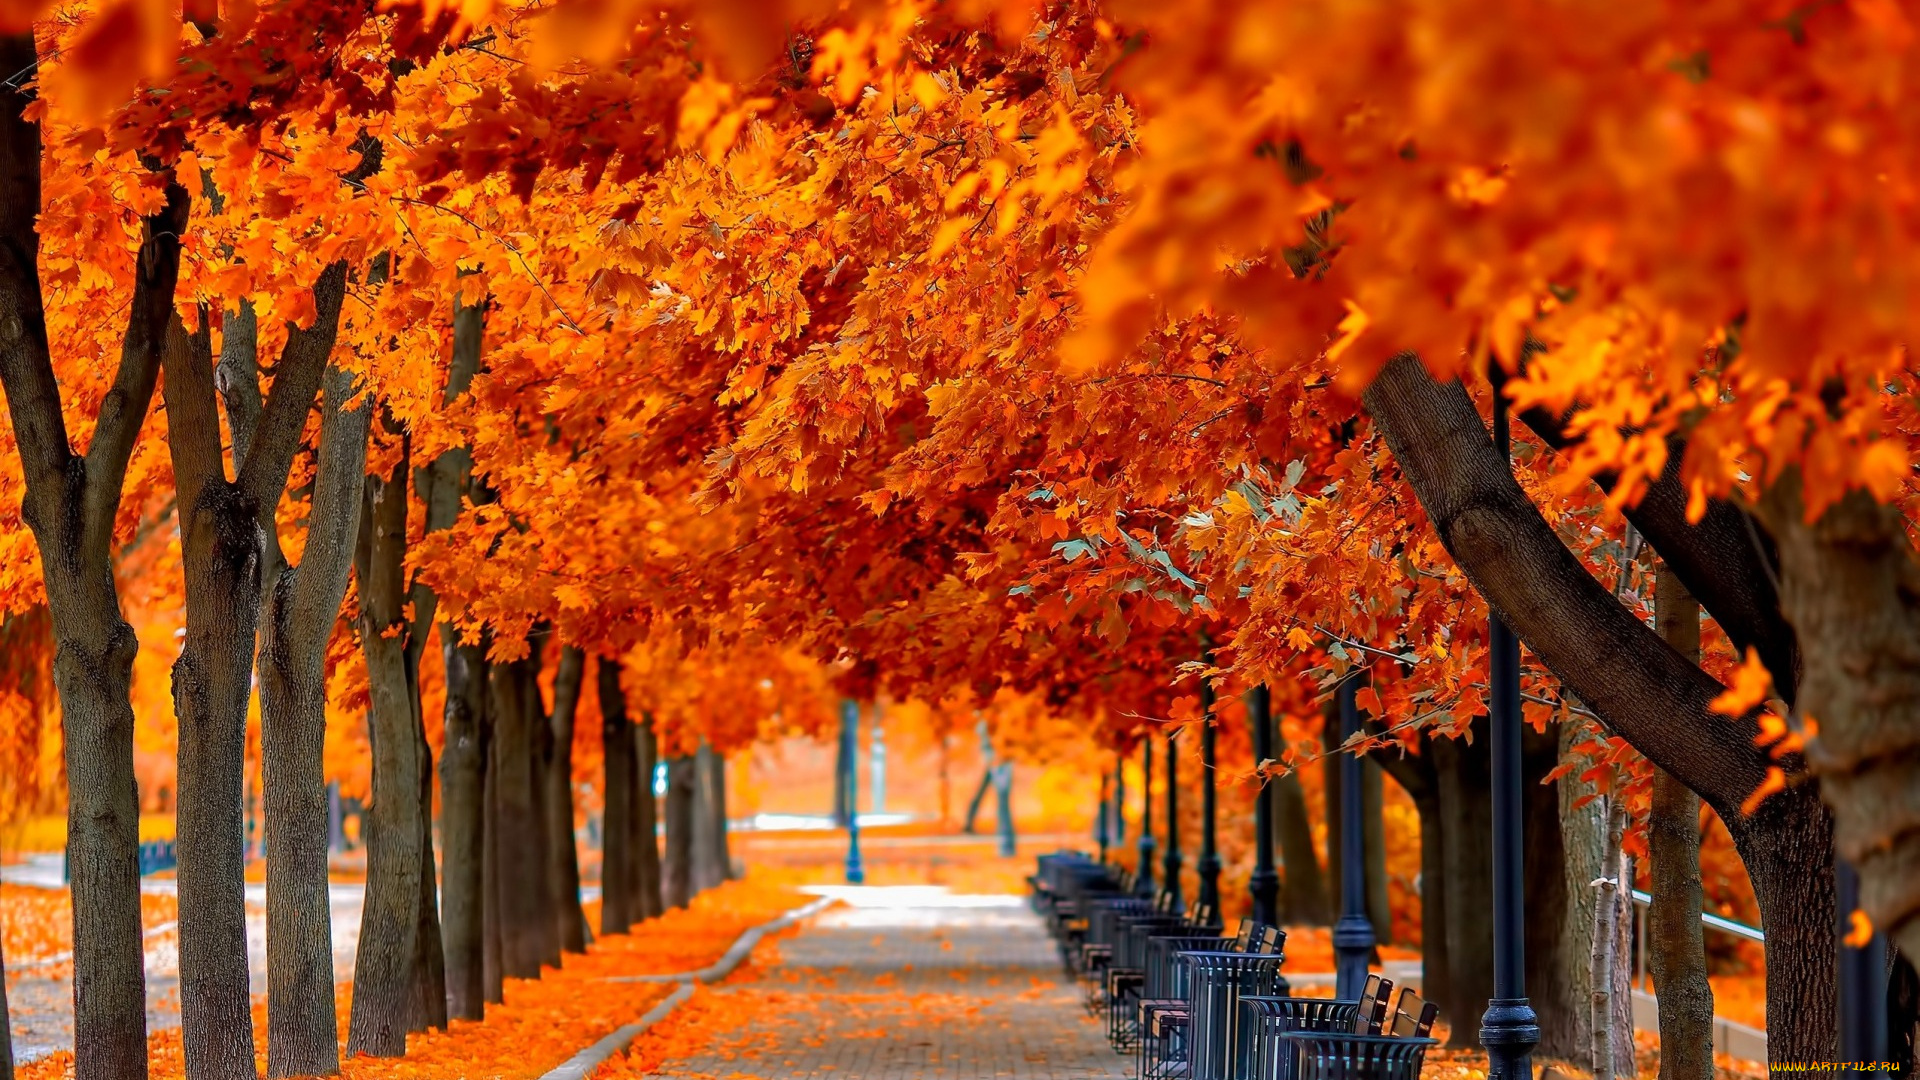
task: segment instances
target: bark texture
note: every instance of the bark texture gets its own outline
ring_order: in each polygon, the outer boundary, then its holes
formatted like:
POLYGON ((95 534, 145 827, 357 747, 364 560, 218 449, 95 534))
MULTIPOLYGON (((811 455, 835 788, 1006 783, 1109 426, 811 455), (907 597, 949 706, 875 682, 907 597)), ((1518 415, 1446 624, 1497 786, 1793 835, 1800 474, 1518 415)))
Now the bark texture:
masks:
POLYGON ((636 781, 637 771, 634 724, 627 718, 625 697, 620 686, 619 661, 604 656, 597 663, 597 684, 603 724, 603 785, 604 789, 601 934, 624 934, 639 919, 635 863, 638 842, 636 781))
MULTIPOLYGON (((85 454, 72 451, 51 359, 37 263, 42 140, 39 122, 23 115, 36 93, 29 79, 0 82, 0 373, 26 488, 20 511, 38 546, 56 645, 53 676, 61 705, 68 793, 68 856, 74 912, 75 1076, 81 1080, 139 1080, 147 1075, 143 953, 137 870, 137 826, 130 689, 137 639, 121 614, 111 560, 113 527, 129 459, 153 398, 175 291, 189 202, 186 190, 169 179, 158 211, 144 219, 121 355, 85 454)), ((38 59, 31 30, 0 37, 0 65, 10 72, 31 71, 38 59)))
POLYGON ((1920 956, 1920 761, 1920 569, 1898 509, 1879 505, 1861 490, 1847 494, 1809 524, 1797 470, 1787 470, 1768 492, 1761 510, 1779 545, 1783 609, 1798 633, 1806 656, 1797 708, 1818 720, 1817 736, 1809 740, 1805 758, 1835 816, 1837 849, 1860 873, 1860 907, 1905 956, 1920 956))
MULTIPOLYGON (((452 1018, 481 1020, 486 1000, 484 859, 486 836, 486 759, 491 721, 487 637, 483 631, 464 634, 448 619, 438 626, 447 686, 443 717, 445 735, 441 764, 443 862, 442 949, 448 1011, 452 1018)), ((465 495, 480 503, 486 496, 473 482, 470 450, 463 446, 444 451, 414 477, 416 491, 425 505, 428 531, 444 530, 457 519, 465 495)), ((452 352, 443 404, 450 404, 466 393, 480 368, 483 353, 485 304, 469 305, 455 301, 452 352)), ((416 619, 421 627, 430 624, 438 603, 432 592, 416 582, 416 619)))
POLYGON ((651 715, 643 714, 642 723, 635 729, 635 776, 634 857, 631 862, 633 886, 637 896, 636 918, 642 919, 655 918, 664 913, 663 875, 658 834, 658 803, 654 790, 654 777, 659 760, 658 741, 651 715))
MULTIPOLYGON (((1714 997, 1708 978, 1703 926, 1700 917, 1704 899, 1699 855, 1701 802, 1698 796, 1662 770, 1654 770, 1648 827, 1652 903, 1647 914, 1647 955, 1657 1000, 1660 1035, 1660 1080, 1712 1080, 1715 1075, 1712 1041, 1714 997)), ((1656 567, 1656 622, 1662 638, 1684 656, 1697 662, 1700 652, 1699 604, 1664 560, 1656 567)))
POLYGON ((194 1080, 221 1080, 255 1076, 244 893, 244 780, 247 713, 259 599, 262 540, 255 503, 243 486, 227 480, 218 437, 210 332, 205 326, 190 336, 176 315, 169 326, 164 391, 178 500, 186 611, 182 649, 173 667, 173 697, 177 721, 179 944, 182 1043, 187 1075, 194 1080))
POLYGON ((696 793, 694 758, 690 754, 667 759, 667 790, 665 798, 665 854, 663 870, 663 888, 665 905, 669 908, 685 908, 694 894, 693 860, 694 854, 693 841, 696 793))
POLYGON ((562 950, 577 953, 586 951, 587 929, 580 899, 580 876, 574 829, 572 755, 575 716, 585 667, 585 654, 578 648, 569 644, 562 648, 554 684, 553 706, 549 720, 552 750, 545 765, 545 801, 549 881, 555 918, 555 930, 562 950))
POLYGON ((306 542, 300 566, 280 568, 265 600, 258 661, 262 719, 263 795, 267 849, 268 1077, 331 1075, 339 1070, 328 877, 329 811, 324 765, 326 718, 326 647, 346 590, 361 512, 370 408, 364 400, 351 410, 345 408, 354 395, 353 379, 344 369, 331 368, 326 377, 318 463, 306 542))
POLYGON ((4 953, 0 950, 0 1031, 9 1032, 9 1038, 0 1039, 0 1080, 14 1080, 14 1060, 11 1042, 10 1010, 5 985, 5 972, 4 953))
POLYGON ((488 666, 485 639, 465 641, 448 622, 440 624, 447 681, 444 746, 440 763, 443 853, 443 937, 450 1017, 476 1021, 484 1017, 484 875, 486 743, 489 724, 488 666))
POLYGON ((693 870, 694 892, 702 892, 720 885, 730 877, 731 870, 727 844, 724 775, 724 761, 703 740, 694 757, 695 804, 693 870))
MULTIPOLYGON (((309 521, 317 556, 312 585, 302 591, 278 544, 275 513, 317 395, 326 385, 334 413, 352 392, 351 378, 329 367, 349 267, 338 261, 323 269, 313 287, 316 316, 310 327, 289 330, 270 396, 261 396, 256 321, 250 308, 232 313, 216 366, 203 310, 201 332, 190 336, 175 322, 180 347, 168 349, 164 395, 182 524, 182 550, 188 588, 187 633, 174 672, 179 725, 181 942, 183 1045, 190 1075, 254 1076, 244 914, 244 823, 241 817, 246 718, 258 630, 266 838, 273 858, 268 880, 269 1075, 286 1076, 336 1071, 338 1063, 326 866, 326 789, 323 775, 325 643, 343 595, 359 508, 367 426, 365 408, 345 417, 323 417, 322 459, 309 521), (228 481, 219 441, 216 389, 225 402, 233 437, 234 481, 228 481), (204 973, 189 983, 189 966, 204 973)), ((377 168, 378 153, 369 149, 358 171, 377 168)))
POLYGON ((1726 820, 1755 887, 1769 936, 1769 1055, 1776 1061, 1831 1060, 1837 1044, 1831 926, 1834 898, 1829 818, 1807 785, 1795 785, 1743 816, 1740 804, 1762 784, 1771 761, 1752 744, 1758 726, 1750 717, 1732 721, 1706 708, 1722 687, 1626 611, 1563 545, 1518 486, 1461 385, 1436 383, 1411 354, 1388 362, 1363 398, 1443 542, 1482 596, 1556 676, 1642 754, 1702 796, 1726 820))
POLYGON ((405 594, 403 562, 406 537, 406 461, 404 451, 392 474, 367 477, 355 569, 359 578, 360 638, 368 669, 371 704, 368 721, 373 760, 372 777, 373 800, 368 823, 368 877, 349 1023, 348 1052, 387 1057, 403 1055, 412 1019, 423 859, 421 847, 420 754, 413 724, 403 633, 405 594))
MULTIPOLYGON (((1604 799, 1605 830, 1602 848, 1602 873, 1590 887, 1596 891, 1595 916, 1591 927, 1590 992, 1589 1019, 1594 1080, 1611 1080, 1621 1072, 1620 1059, 1623 1049, 1631 1064, 1631 1030, 1624 1042, 1615 1026, 1618 929, 1621 907, 1622 845, 1628 816, 1623 802, 1615 795, 1604 799)), ((1630 1066, 1625 1075, 1635 1075, 1630 1066)))
POLYGON ((488 899, 497 906, 501 975, 510 978, 538 978, 543 964, 558 964, 558 940, 552 915, 543 807, 544 765, 541 744, 548 722, 538 687, 539 637, 529 641, 529 654, 521 659, 494 664, 491 668, 494 726, 494 777, 495 852, 498 862, 494 894, 488 899))

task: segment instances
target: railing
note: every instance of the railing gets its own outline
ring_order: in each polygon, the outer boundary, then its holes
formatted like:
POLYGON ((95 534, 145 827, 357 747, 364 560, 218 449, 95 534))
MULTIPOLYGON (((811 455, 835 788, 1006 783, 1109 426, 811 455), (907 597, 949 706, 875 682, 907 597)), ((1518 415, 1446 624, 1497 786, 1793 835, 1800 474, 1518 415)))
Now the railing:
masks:
MULTIPOLYGON (((177 869, 178 864, 174 841, 170 839, 139 843, 137 851, 138 874, 142 877, 163 871, 177 869)), ((63 882, 70 881, 70 865, 63 854, 62 873, 63 882)))
MULTIPOLYGON (((1764 932, 1759 928, 1755 927, 1706 912, 1701 912, 1702 923, 1708 927, 1758 942, 1764 943, 1764 932)), ((1649 893, 1634 889, 1631 894, 1634 903, 1649 908, 1653 900, 1649 893)))
MULTIPOLYGON (((1633 984, 1636 988, 1646 982, 1646 911, 1652 904, 1651 894, 1640 890, 1631 890, 1630 895, 1636 907, 1635 917, 1632 921, 1632 946, 1635 966, 1633 984)), ((1762 929, 1704 911, 1700 914, 1702 922, 1707 928, 1763 944, 1766 938, 1762 929)))
MULTIPOLYGON (((1649 893, 1633 889, 1630 894, 1636 908, 1632 929, 1635 964, 1633 983, 1633 1007, 1636 1027, 1646 1030, 1657 1029, 1656 1000, 1651 994, 1652 986, 1646 971, 1646 916, 1653 900, 1649 893)), ((1739 1058, 1761 1061, 1767 1058, 1766 1032, 1716 1016, 1713 1026, 1714 1049, 1739 1058)), ((1763 944, 1766 937, 1761 929, 1711 913, 1702 912, 1701 919, 1707 929, 1763 944)))

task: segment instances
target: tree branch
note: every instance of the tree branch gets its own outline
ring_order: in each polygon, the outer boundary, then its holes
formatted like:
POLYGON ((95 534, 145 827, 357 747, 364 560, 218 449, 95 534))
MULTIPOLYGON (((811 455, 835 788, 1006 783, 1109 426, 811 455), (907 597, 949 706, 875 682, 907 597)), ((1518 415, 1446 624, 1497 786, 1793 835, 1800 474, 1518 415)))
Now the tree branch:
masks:
POLYGON ((1478 592, 1554 674, 1642 754, 1699 793, 1729 822, 1741 819, 1741 803, 1761 786, 1770 762, 1752 743, 1758 725, 1750 718, 1734 719, 1712 712, 1707 705, 1723 688, 1625 609, 1566 548, 1526 496, 1493 444, 1468 394, 1458 382, 1437 384, 1414 355, 1402 354, 1388 363, 1362 397, 1446 547, 1478 592))
POLYGON ((317 316, 308 329, 292 328, 278 364, 274 383, 239 470, 238 485, 265 516, 264 523, 269 527, 304 432, 306 420, 322 382, 337 335, 341 306, 344 298, 347 267, 343 259, 326 266, 313 286, 317 316))
POLYGON ((355 392, 353 375, 337 365, 330 365, 326 373, 318 464, 314 483, 307 540, 294 584, 288 623, 296 655, 317 654, 333 627, 347 588, 359 528, 371 415, 371 398, 365 395, 349 409, 355 392))
POLYGON ((165 338, 163 397, 168 419, 168 443, 183 520, 191 520, 208 486, 225 482, 216 403, 210 330, 203 319, 198 330, 189 334, 177 313, 170 319, 165 338))
POLYGON ((237 310, 227 315, 224 322, 222 345, 218 361, 216 382, 224 403, 232 436, 232 456, 236 464, 245 460, 261 417, 264 399, 261 391, 257 355, 258 315, 250 303, 243 303, 237 310))
POLYGON ((103 537, 111 534, 128 463, 150 408, 171 321, 177 319, 174 303, 181 251, 181 235, 188 221, 190 200, 187 192, 168 170, 165 183, 165 202, 160 210, 144 219, 144 239, 137 255, 134 289, 120 366, 113 386, 102 402, 93 438, 86 455, 87 475, 84 528, 103 537))
MULTIPOLYGON (((1768 562, 1775 559, 1774 551, 1757 549, 1749 516, 1739 506, 1722 499, 1709 500, 1704 517, 1697 523, 1687 521, 1688 493, 1679 476, 1687 445, 1684 437, 1672 436, 1667 439, 1668 459, 1661 475, 1651 483, 1638 504, 1625 509, 1625 515, 1726 632, 1738 651, 1753 646, 1770 671, 1785 701, 1792 702, 1801 664, 1794 632, 1782 614, 1768 562)), ((1560 452, 1578 444, 1579 437, 1567 431, 1573 412, 1561 417, 1537 405, 1515 413, 1546 445, 1560 452)), ((1603 490, 1612 493, 1619 477, 1608 471, 1593 478, 1603 490)), ((1496 369, 1494 381, 1497 388, 1506 380, 1496 369)))
MULTIPOLYGON (((55 487, 71 455, 49 349, 37 264, 38 238, 36 221, 41 203, 41 134, 39 124, 22 115, 34 97, 19 78, 0 85, 0 372, 29 491, 55 487)), ((33 34, 29 31, 0 38, 0 68, 8 72, 27 70, 38 60, 33 34)))

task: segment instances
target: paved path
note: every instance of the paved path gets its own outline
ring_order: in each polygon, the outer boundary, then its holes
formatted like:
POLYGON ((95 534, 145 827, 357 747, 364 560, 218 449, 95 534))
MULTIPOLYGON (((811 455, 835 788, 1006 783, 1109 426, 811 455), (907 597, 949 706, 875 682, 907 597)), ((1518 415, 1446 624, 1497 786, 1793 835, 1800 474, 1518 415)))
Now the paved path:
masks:
POLYGON ((1118 1080, 1126 1075, 1122 1059, 1108 1048, 1101 1029, 1084 1015, 1073 985, 1063 982, 1056 950, 1021 898, 955 896, 937 887, 821 890, 846 900, 794 937, 764 948, 754 957, 762 972, 756 979, 706 990, 670 1021, 703 1048, 693 1057, 668 1061, 652 1076, 777 1080, 963 1080, 1009 1076, 1023 1080, 1118 1080))

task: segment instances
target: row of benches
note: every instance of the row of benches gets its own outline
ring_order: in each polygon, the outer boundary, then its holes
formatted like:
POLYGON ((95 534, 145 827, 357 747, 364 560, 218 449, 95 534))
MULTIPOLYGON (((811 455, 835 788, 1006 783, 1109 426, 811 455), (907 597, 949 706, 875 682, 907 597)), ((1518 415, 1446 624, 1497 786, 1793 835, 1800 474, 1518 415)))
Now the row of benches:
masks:
POLYGON ((1390 1009, 1392 983, 1372 974, 1357 1001, 1294 997, 1282 972, 1285 932, 1244 921, 1233 938, 1222 937, 1218 915, 1202 908, 1176 913, 1166 892, 1151 900, 1135 894, 1131 874, 1074 851, 1042 856, 1030 881, 1034 908, 1047 922, 1068 973, 1079 981, 1089 1013, 1105 1020, 1107 1035, 1116 1052, 1133 1056, 1138 1080, 1418 1080, 1437 1010, 1406 988, 1390 1009))

